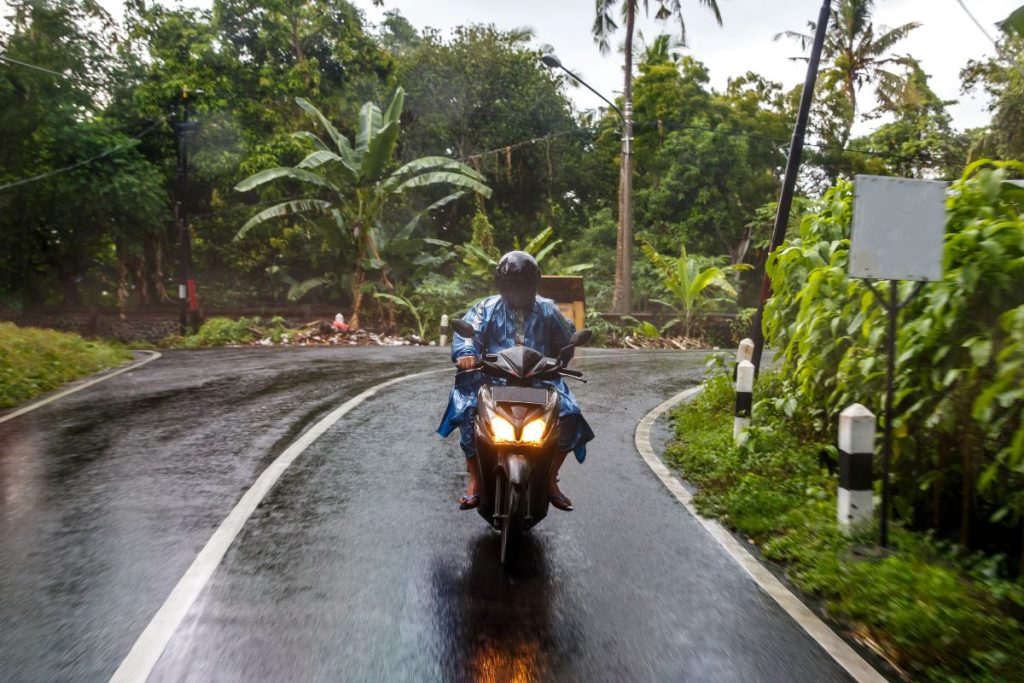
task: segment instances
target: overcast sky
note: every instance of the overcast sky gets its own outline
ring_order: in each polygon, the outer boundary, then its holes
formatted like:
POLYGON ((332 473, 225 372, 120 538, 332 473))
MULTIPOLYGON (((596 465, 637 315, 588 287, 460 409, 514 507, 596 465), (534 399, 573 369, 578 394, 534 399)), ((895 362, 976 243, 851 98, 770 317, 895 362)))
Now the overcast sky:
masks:
MULTIPOLYGON (((563 63, 609 97, 622 92, 621 54, 601 55, 590 34, 594 16, 594 0, 385 0, 385 8, 376 8, 370 0, 353 0, 371 21, 379 21, 385 10, 398 9, 417 29, 429 26, 448 32, 452 27, 469 23, 493 23, 499 28, 531 27, 538 45, 550 44, 563 63)), ((712 16, 697 0, 683 0, 688 42, 687 52, 709 66, 713 86, 722 89, 727 79, 752 70, 789 87, 803 82, 806 65, 787 59, 800 53, 798 44, 787 41, 772 42, 773 35, 786 30, 806 30, 807 22, 816 19, 821 0, 718 0, 724 25, 718 28, 712 16)), ((874 15, 875 24, 893 27, 915 20, 923 25, 897 46, 900 53, 910 53, 921 61, 926 72, 932 76, 931 85, 942 98, 961 100, 951 110, 957 128, 980 126, 988 122, 984 99, 960 95, 959 71, 968 60, 995 52, 991 43, 970 20, 956 0, 877 0, 874 15)), ((998 32, 994 24, 1006 17, 1023 0, 963 0, 967 6, 993 37, 998 32)), ((662 31, 678 32, 677 22, 662 26, 652 20, 641 20, 637 25, 649 40, 662 31)), ((579 108, 597 107, 601 102, 584 88, 575 88, 569 93, 579 108)))

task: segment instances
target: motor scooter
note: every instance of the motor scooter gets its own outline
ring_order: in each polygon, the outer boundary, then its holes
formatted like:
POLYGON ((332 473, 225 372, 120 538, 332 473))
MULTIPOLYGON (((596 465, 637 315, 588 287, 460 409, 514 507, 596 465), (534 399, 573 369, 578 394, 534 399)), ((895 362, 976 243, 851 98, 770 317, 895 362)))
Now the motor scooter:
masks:
MULTIPOLYGON (((589 342, 592 337, 591 331, 585 329, 574 333, 557 358, 546 357, 532 348, 519 344, 495 354, 485 354, 474 368, 458 372, 482 372, 486 380, 478 391, 475 424, 476 463, 481 484, 479 514, 501 534, 500 557, 503 566, 512 567, 518 558, 524 532, 539 523, 548 513, 548 486, 557 452, 559 432, 559 394, 552 385, 535 386, 538 382, 566 377, 583 381, 581 372, 567 368, 574 349, 589 342)), ((474 339, 476 332, 471 324, 462 320, 454 320, 451 324, 458 334, 468 339, 474 339)))

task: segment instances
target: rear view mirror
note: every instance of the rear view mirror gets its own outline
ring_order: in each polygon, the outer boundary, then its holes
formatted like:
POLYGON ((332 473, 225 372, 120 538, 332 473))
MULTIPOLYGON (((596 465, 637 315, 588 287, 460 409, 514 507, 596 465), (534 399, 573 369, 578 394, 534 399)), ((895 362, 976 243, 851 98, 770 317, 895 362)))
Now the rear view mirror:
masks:
POLYGON ((559 354, 559 358, 566 364, 571 359, 574 349, 578 346, 584 345, 591 341, 593 334, 589 329, 583 329, 574 333, 569 340, 569 344, 562 349, 559 354))
POLYGON ((461 319, 456 319, 450 322, 454 330, 462 337, 472 340, 475 334, 475 329, 471 324, 461 319))
POLYGON ((573 334, 570 340, 570 345, 575 346, 582 346, 588 344, 592 339, 593 335, 590 329, 582 329, 573 334))

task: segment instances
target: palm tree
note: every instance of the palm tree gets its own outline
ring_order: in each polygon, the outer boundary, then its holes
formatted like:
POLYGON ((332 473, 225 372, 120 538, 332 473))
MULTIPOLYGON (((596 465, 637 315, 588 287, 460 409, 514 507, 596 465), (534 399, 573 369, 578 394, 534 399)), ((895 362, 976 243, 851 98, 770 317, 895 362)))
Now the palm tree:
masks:
MULTIPOLYGON (((592 32, 601 52, 606 53, 610 51, 610 39, 619 27, 613 16, 614 8, 619 5, 626 32, 624 50, 625 59, 623 96, 624 100, 624 151, 620 164, 619 207, 619 218, 616 253, 616 264, 612 308, 614 312, 629 313, 631 304, 631 291, 633 230, 631 210, 632 176, 632 158, 628 150, 632 133, 632 106, 633 42, 636 13, 641 1, 645 14, 649 12, 649 0, 595 0, 595 19, 592 32)), ((680 44, 685 44, 686 29, 682 11, 682 0, 659 0, 655 18, 660 21, 678 20, 680 28, 680 44)), ((720 26, 723 22, 716 0, 697 0, 712 12, 720 26)))
MULTIPOLYGON (((410 238, 421 215, 461 197, 466 189, 488 197, 492 193, 481 175, 463 163, 447 157, 434 156, 415 159, 395 170, 394 156, 400 133, 400 119, 405 91, 399 86, 384 114, 373 102, 366 102, 360 111, 358 129, 354 144, 337 130, 316 107, 303 98, 296 98, 296 103, 329 138, 330 145, 313 132, 299 131, 292 135, 311 143, 314 150, 295 167, 277 167, 261 171, 240 182, 234 189, 245 192, 281 178, 299 182, 308 189, 306 196, 285 201, 259 212, 243 225, 235 237, 239 240, 254 227, 272 219, 300 214, 322 233, 328 247, 338 255, 352 248, 355 254, 351 267, 351 287, 353 306, 350 326, 357 329, 369 271, 384 271, 382 252, 388 243, 410 238), (446 184, 458 189, 417 213, 414 219, 398 231, 389 229, 381 219, 388 203, 409 189, 446 184)), ((323 278, 308 282, 310 286, 323 284, 323 278)), ((298 291, 308 291, 308 287, 299 286, 298 291)))
MULTIPOLYGON (((839 140, 842 147, 846 147, 857 115, 859 90, 866 84, 872 84, 881 107, 893 109, 902 98, 907 83, 901 75, 888 70, 889 66, 914 67, 917 61, 908 56, 889 56, 893 47, 919 26, 919 22, 910 22, 893 29, 880 28, 881 34, 876 36, 875 25, 870 21, 874 0, 839 0, 831 11, 831 17, 823 49, 824 60, 828 65, 822 72, 822 92, 830 92, 838 88, 849 105, 848 110, 841 115, 843 120, 839 140)), ((814 22, 809 22, 809 34, 790 31, 777 34, 774 39, 786 37, 799 41, 803 50, 811 44, 816 26, 814 22)))

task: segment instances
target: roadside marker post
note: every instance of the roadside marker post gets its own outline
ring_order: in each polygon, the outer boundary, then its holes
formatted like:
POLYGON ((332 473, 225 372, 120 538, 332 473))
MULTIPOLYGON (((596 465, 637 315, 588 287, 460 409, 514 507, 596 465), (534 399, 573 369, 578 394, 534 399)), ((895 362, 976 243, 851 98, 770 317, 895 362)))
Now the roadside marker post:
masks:
POLYGON ((440 331, 439 346, 447 346, 450 326, 449 316, 446 314, 441 315, 440 331))
POLYGON ((870 523, 873 515, 873 465, 876 418, 872 412, 862 405, 855 403, 843 410, 839 417, 838 445, 839 453, 839 483, 837 503, 837 517, 841 528, 846 534, 855 526, 870 523))
POLYGON ((883 548, 888 546, 888 522, 890 503, 890 471, 893 435, 894 383, 898 313, 920 292, 925 283, 943 279, 942 262, 946 218, 945 201, 947 182, 861 175, 854 178, 854 198, 848 272, 850 277, 862 280, 888 314, 886 342, 887 365, 882 462, 882 494, 879 543, 883 548), (901 301, 898 285, 901 280, 917 282, 915 288, 901 301), (872 280, 889 280, 888 296, 873 284, 872 280))
POLYGON ((736 400, 733 435, 734 441, 738 441, 742 432, 749 428, 751 419, 752 407, 752 396, 754 380, 755 368, 752 362, 748 360, 743 360, 737 365, 736 394, 736 400))
POLYGON ((752 361, 752 359, 754 348, 754 343, 750 338, 745 338, 739 342, 733 370, 733 381, 736 381, 739 364, 744 361, 752 361))

